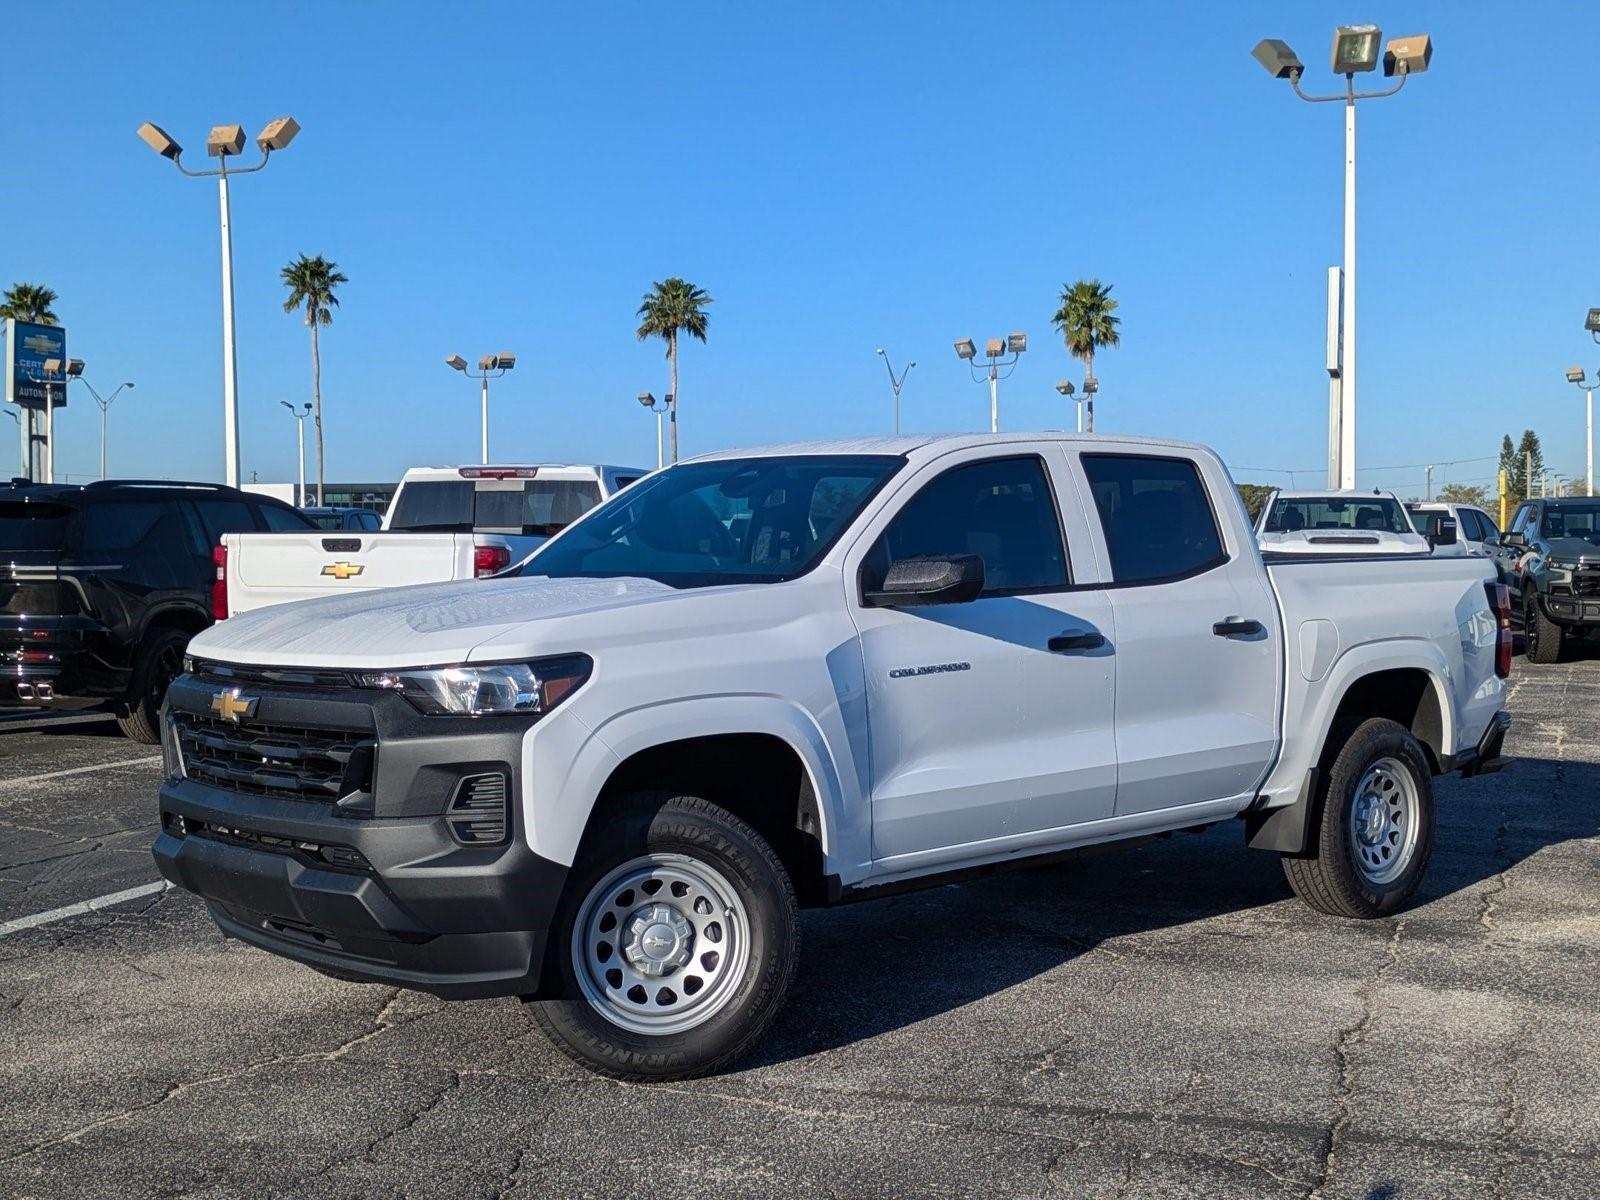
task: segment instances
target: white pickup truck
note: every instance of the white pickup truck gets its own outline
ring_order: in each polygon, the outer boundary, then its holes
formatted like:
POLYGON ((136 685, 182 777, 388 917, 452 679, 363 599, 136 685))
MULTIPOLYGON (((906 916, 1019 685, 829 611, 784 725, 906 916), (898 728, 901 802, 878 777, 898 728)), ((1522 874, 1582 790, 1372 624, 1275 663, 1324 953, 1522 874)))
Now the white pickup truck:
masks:
POLYGON ((1394 913, 1413 895, 1434 847, 1433 776, 1498 767, 1511 651, 1509 598, 1484 559, 1263 557, 1225 465, 1203 446, 1124 437, 1018 434, 819 443, 700 457, 644 479, 562 532, 513 578, 334 598, 251 613, 201 632, 168 695, 156 859, 165 878, 204 897, 224 933, 340 977, 405 985, 447 997, 524 996, 543 1029, 573 1058, 616 1078, 670 1079, 718 1069, 750 1047, 779 1012, 797 966, 798 910, 1237 818, 1250 845, 1281 854, 1290 887, 1315 909, 1350 918, 1394 913))
POLYGON ((1339 490, 1307 491, 1277 491, 1270 494, 1257 519, 1256 536, 1263 551, 1271 553, 1339 555, 1360 554, 1428 554, 1436 544, 1454 546, 1456 541, 1454 526, 1449 527, 1449 541, 1426 538, 1417 532, 1406 509, 1392 492, 1339 490))
POLYGON ((213 616, 220 620, 255 608, 345 592, 489 577, 526 558, 556 532, 646 473, 642 469, 605 465, 534 464, 412 468, 404 474, 379 532, 354 531, 227 534, 213 555, 217 571, 212 600, 213 616))

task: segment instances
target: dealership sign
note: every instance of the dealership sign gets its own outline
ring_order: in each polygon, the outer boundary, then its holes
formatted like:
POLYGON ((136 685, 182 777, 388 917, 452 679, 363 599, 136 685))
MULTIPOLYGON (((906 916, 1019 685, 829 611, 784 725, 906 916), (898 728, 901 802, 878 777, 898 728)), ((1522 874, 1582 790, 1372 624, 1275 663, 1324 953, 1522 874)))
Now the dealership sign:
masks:
MULTIPOLYGON (((30 323, 8 318, 4 321, 4 369, 5 401, 40 409, 47 403, 44 364, 47 359, 58 359, 64 367, 66 360, 66 335, 63 327, 30 323)), ((58 407, 66 404, 65 374, 50 376, 54 401, 58 407)))

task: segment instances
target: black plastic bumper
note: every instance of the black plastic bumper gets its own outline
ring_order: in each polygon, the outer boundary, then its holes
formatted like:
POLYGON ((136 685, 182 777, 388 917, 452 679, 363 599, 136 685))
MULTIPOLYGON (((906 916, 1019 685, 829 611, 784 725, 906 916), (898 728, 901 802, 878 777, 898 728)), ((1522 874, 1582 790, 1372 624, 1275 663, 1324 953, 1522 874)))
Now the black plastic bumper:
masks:
POLYGON ((1502 755, 1504 741, 1511 725, 1511 717, 1506 711, 1500 710, 1494 714, 1474 750, 1458 758, 1454 766, 1465 777, 1494 773, 1504 768, 1508 764, 1502 755))
MULTIPOLYGON (((520 732, 470 723, 447 738, 444 726, 424 725, 416 738, 410 717, 392 711, 376 719, 379 761, 370 806, 342 809, 336 802, 249 793, 182 776, 173 767, 160 792, 161 828, 152 849, 162 876, 203 898, 224 933, 340 978, 405 986, 453 999, 537 994, 550 924, 568 869, 531 851, 518 817, 520 785, 509 789, 512 822, 503 845, 460 845, 444 814, 454 779, 495 766, 516 781, 520 732)), ((327 697, 299 703, 300 697, 278 694, 260 706, 280 722, 313 728, 327 697)), ((213 690, 186 677, 169 695, 169 704, 193 704, 213 690)), ((360 703, 359 696, 338 696, 341 707, 360 703)))
POLYGON ((1565 626, 1583 626, 1600 625, 1600 597, 1561 595, 1542 593, 1539 598, 1540 605, 1548 619, 1557 624, 1565 626))

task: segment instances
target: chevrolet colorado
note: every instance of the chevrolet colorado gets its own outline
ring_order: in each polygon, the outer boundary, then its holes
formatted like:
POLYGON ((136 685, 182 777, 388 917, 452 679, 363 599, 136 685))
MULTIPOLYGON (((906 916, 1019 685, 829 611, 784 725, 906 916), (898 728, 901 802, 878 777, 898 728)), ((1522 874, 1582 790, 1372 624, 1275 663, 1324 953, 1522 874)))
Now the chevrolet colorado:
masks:
POLYGON ((1498 767, 1511 656, 1509 598, 1484 559, 1262 556, 1224 463, 1202 446, 1134 438, 1038 434, 817 443, 701 457, 645 478, 560 533, 513 578, 320 599, 248 613, 202 633, 168 695, 156 859, 165 878, 204 897, 223 932, 341 978, 401 984, 453 998, 517 995, 560 1048, 598 1072, 631 1079, 677 1078, 718 1069, 749 1048, 771 1023, 788 993, 798 954, 797 908, 876 896, 969 873, 1240 817, 1248 844, 1281 854, 1290 887, 1315 909, 1352 918, 1392 913, 1412 896, 1433 849, 1433 776, 1498 767))
POLYGON ((1334 555, 1428 553, 1432 543, 1417 533, 1407 512, 1393 494, 1374 491, 1279 491, 1272 493, 1258 515, 1256 530, 1258 542, 1264 552, 1315 553, 1334 555))

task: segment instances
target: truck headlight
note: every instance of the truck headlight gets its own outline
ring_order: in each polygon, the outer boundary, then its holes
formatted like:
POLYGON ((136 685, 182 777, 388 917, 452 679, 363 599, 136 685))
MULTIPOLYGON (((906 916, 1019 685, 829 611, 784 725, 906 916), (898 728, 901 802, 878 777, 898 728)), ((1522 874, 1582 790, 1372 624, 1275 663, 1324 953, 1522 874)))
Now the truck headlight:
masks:
POLYGON ((357 677, 360 686, 400 691, 420 712, 430 715, 469 716, 517 714, 540 718, 588 680, 593 661, 581 654, 525 662, 457 666, 360 673, 357 677))

